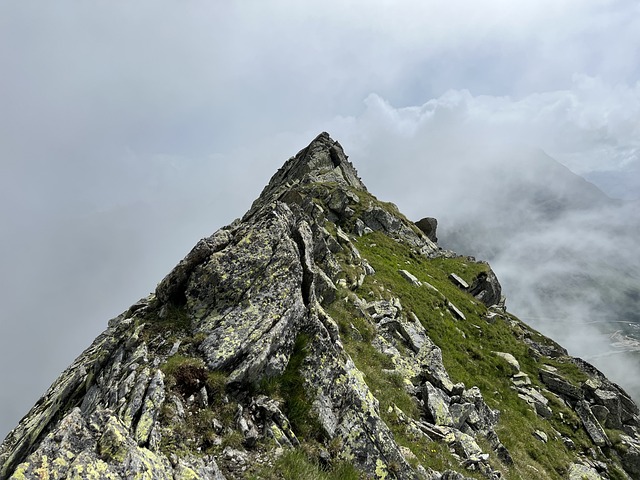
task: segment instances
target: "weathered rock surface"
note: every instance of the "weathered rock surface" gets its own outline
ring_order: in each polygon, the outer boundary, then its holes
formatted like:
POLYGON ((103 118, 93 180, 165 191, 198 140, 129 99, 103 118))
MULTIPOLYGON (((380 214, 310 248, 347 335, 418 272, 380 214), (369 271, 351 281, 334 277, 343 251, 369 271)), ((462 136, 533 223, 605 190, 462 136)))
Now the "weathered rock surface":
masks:
POLYGON ((465 480, 467 471, 486 478, 529 478, 528 459, 554 479, 560 470, 573 478, 606 478, 605 470, 623 470, 634 479, 640 475, 639 409, 625 392, 586 362, 568 357, 566 351, 505 312, 499 282, 487 264, 475 264, 480 272, 469 285, 459 272, 474 260, 438 249, 435 219, 427 218, 413 225, 393 205, 378 201, 367 190, 339 144, 323 133, 280 168, 243 218, 201 240, 149 295, 109 322, 108 327, 55 382, 0 446, 0 479, 203 479, 278 478, 292 450, 304 455, 306 468, 331 470, 345 462, 361 470, 365 478, 465 480), (558 449, 551 455, 530 456, 531 450, 558 449), (547 463, 549 458, 560 458, 560 464, 547 463), (444 260, 452 269, 437 266, 444 260))

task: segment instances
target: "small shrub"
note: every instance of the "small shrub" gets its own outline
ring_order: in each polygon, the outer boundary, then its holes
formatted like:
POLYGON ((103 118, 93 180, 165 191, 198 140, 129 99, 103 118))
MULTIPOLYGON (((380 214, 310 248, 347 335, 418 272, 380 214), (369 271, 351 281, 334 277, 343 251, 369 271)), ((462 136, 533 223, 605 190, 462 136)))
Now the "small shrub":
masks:
POLYGON ((164 373, 172 377, 173 383, 173 388, 186 398, 198 392, 206 383, 208 376, 207 371, 202 360, 198 358, 187 357, 176 354, 168 359, 166 363, 161 368, 164 373))

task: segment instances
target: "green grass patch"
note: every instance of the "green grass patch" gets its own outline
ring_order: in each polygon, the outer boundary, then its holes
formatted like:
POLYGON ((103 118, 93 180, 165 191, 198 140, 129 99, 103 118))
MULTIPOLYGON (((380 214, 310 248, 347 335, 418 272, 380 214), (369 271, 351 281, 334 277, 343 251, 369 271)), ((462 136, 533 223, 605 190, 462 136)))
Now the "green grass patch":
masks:
POLYGON ((364 478, 356 468, 345 462, 340 462, 328 466, 322 465, 315 459, 311 457, 301 448, 293 450, 287 451, 275 461, 274 468, 260 467, 257 472, 248 476, 249 480, 359 480, 364 478))
POLYGON ((324 431, 317 418, 312 412, 311 405, 304 388, 304 379, 300 372, 302 365, 307 354, 308 334, 300 333, 297 337, 287 366, 282 375, 265 379, 258 385, 258 391, 270 397, 280 400, 283 405, 283 412, 287 417, 295 434, 302 439, 322 441, 324 436, 324 431))
POLYGON ((190 333, 191 325, 191 319, 186 307, 182 306, 166 305, 160 309, 152 312, 145 316, 145 333, 150 340, 157 335, 162 335, 164 338, 172 340, 186 336, 190 333))

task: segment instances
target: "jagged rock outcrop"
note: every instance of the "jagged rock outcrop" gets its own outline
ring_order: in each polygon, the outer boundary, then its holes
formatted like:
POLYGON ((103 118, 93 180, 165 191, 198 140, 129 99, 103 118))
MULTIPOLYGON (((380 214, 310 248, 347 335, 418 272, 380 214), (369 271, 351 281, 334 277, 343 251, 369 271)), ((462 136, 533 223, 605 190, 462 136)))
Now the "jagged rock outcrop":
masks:
POLYGON ((640 470, 639 409, 624 391, 587 363, 567 356, 567 352, 505 311, 499 282, 487 264, 437 248, 434 238, 405 218, 394 205, 381 202, 368 192, 339 144, 324 133, 280 168, 243 218, 201 240, 158 285, 155 292, 109 322, 109 326, 56 381, 0 446, 0 480, 100 478, 194 479, 297 478, 294 466, 322 475, 360 473, 366 478, 431 479, 466 479, 468 473, 485 478, 529 478, 533 470, 542 478, 635 478, 640 470))

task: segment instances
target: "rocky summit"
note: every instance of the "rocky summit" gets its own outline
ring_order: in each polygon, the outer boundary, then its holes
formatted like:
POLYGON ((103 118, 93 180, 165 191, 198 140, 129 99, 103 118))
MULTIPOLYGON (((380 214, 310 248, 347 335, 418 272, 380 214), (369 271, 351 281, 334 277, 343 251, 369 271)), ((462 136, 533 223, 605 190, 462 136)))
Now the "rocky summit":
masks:
POLYGON ((625 392, 596 369, 508 313, 499 282, 488 264, 437 247, 436 220, 427 217, 417 225, 405 218, 393 204, 381 202, 369 193, 339 144, 323 133, 280 168, 244 217, 199 242, 158 285, 154 292, 109 322, 108 327, 59 378, 0 445, 0 479, 408 479, 640 479, 639 408, 625 392))

